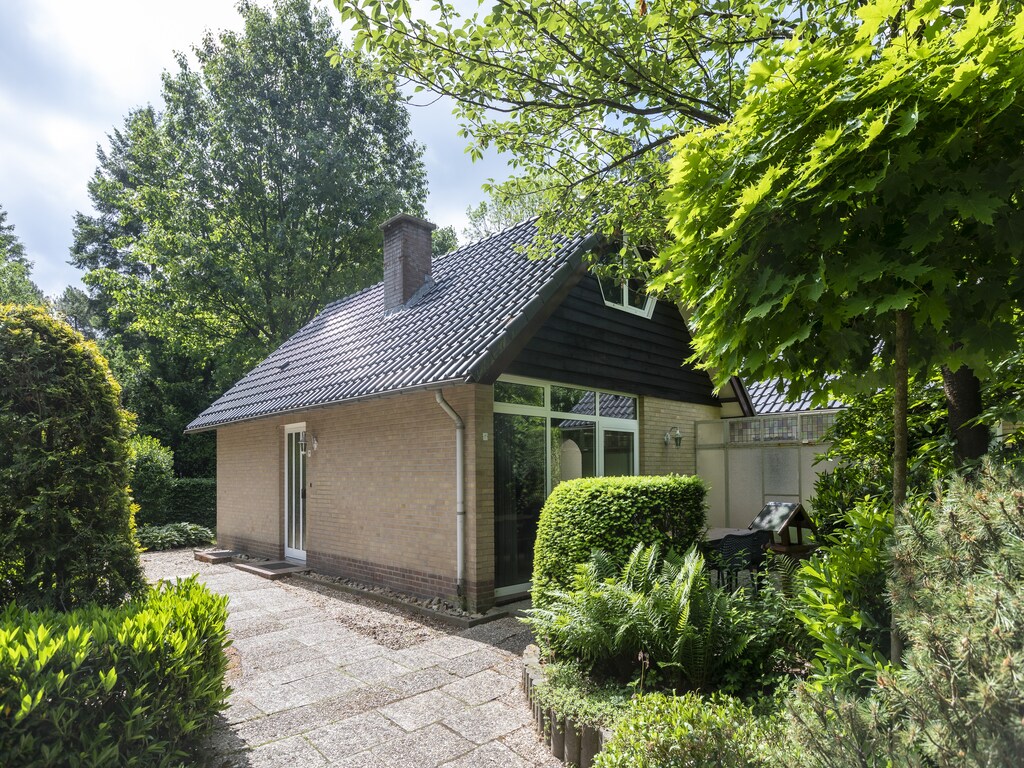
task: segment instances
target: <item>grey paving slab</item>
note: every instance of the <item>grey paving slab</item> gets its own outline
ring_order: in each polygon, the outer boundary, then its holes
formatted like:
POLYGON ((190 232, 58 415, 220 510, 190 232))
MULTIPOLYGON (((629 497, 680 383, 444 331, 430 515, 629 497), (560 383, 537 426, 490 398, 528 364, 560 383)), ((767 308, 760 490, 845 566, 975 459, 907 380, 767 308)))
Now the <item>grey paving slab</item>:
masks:
POLYGON ((436 667, 418 670, 390 679, 386 683, 387 687, 393 690, 401 697, 407 697, 430 690, 439 688, 462 679, 453 673, 436 667))
POLYGON ((343 669, 349 675, 366 683, 375 683, 389 680, 407 673, 412 670, 385 656, 379 656, 346 665, 343 669))
POLYGON ((538 736, 532 723, 508 734, 500 740, 503 745, 509 748, 532 766, 560 766, 561 762, 556 760, 550 753, 550 749, 538 736))
POLYGON ((532 768, 533 764, 499 742, 490 742, 473 750, 465 755, 454 760, 443 764, 443 768, 532 768))
POLYGON ((463 711, 445 718, 443 724, 459 735, 478 744, 484 744, 498 739, 531 722, 530 716, 500 702, 494 701, 463 711))
POLYGON ((378 712, 367 712, 309 732, 306 737, 320 752, 332 762, 352 756, 390 740, 403 737, 406 731, 378 712))
POLYGON ((249 756, 249 764, 254 768, 312 768, 328 765, 327 759, 314 748, 310 743, 300 736, 296 736, 276 742, 254 749, 249 756))
POLYGON ((462 677, 468 677, 498 664, 503 661, 503 653, 486 647, 478 648, 478 649, 445 661, 437 666, 462 677))
POLYGON ((433 724, 399 739, 393 740, 370 751, 370 754, 393 768, 433 768, 470 752, 475 748, 474 744, 441 725, 433 724))
POLYGON ((513 618, 459 632, 362 600, 280 581, 273 583, 221 564, 197 563, 179 553, 147 553, 143 558, 149 578, 171 578, 197 572, 209 587, 229 597, 229 631, 232 637, 229 704, 208 744, 219 768, 295 766, 333 766, 359 768, 432 768, 443 765, 453 768, 553 768, 557 765, 533 730, 531 717, 519 687, 522 650, 529 638, 527 630, 513 618))
POLYGON ((464 678, 459 678, 455 681, 440 688, 443 693, 457 698, 470 705, 479 705, 502 697, 515 687, 516 682, 492 670, 488 669, 464 678))
POLYGON ((444 719, 453 713, 464 709, 465 705, 452 697, 435 690, 425 692, 396 702, 381 708, 380 712, 399 725, 407 731, 413 731, 444 719))
POLYGON ((341 666, 385 655, 388 651, 382 646, 373 642, 354 643, 350 641, 339 641, 335 643, 327 644, 319 647, 319 651, 328 658, 331 662, 341 666))
POLYGON ((424 648, 422 644, 394 652, 388 655, 393 660, 412 670, 420 670, 434 667, 445 660, 445 658, 424 648))

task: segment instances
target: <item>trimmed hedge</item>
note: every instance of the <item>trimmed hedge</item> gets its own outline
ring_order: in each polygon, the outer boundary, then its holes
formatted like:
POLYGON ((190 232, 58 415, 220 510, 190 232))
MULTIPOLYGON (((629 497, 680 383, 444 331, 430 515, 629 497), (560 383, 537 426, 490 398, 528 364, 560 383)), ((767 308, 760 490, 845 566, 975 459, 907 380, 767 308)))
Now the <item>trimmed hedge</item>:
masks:
POLYGON ((212 478, 176 478, 172 484, 168 500, 167 523, 185 522, 192 523, 213 529, 216 527, 216 480, 212 478))
POLYGON ((554 589, 570 589, 577 565, 587 562, 594 550, 603 550, 619 563, 623 563, 637 544, 660 544, 662 548, 683 552, 699 540, 706 522, 706 486, 699 477, 668 475, 583 478, 560 483, 550 495, 541 512, 534 553, 532 600, 535 607, 546 607, 548 593, 554 589))
POLYGON ((146 597, 117 608, 88 607, 65 613, 48 610, 34 612, 11 604, 0 615, 0 765, 21 767, 126 765, 175 766, 188 762, 189 752, 225 704, 228 692, 223 683, 227 664, 227 597, 213 594, 194 578, 149 589, 146 597))
POLYGON ((173 467, 174 457, 173 451, 162 445, 157 438, 146 435, 135 435, 129 442, 129 474, 132 496, 138 507, 136 514, 136 522, 139 526, 160 524, 166 520, 169 496, 174 479, 173 467))

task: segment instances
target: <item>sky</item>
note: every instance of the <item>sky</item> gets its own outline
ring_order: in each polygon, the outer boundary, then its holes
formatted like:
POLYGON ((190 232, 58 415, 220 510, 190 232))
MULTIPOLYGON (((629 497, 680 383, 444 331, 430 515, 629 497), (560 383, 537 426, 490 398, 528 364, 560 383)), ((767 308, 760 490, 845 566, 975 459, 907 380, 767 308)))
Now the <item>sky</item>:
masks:
MULTIPOLYGON (((206 30, 242 29, 234 0, 90 0, 0 0, 0 204, 34 264, 32 278, 47 295, 58 296, 68 284, 80 285, 81 272, 68 264, 75 211, 92 212, 86 185, 97 167, 96 149, 133 108, 149 104, 160 107, 160 73, 174 67, 174 51, 186 51, 201 40, 206 30)), ((440 102, 427 106, 410 106, 413 139, 425 146, 424 158, 430 190, 427 202, 428 219, 441 226, 453 225, 461 236, 466 208, 485 198, 480 186, 490 178, 501 179, 508 175, 504 162, 494 156, 473 164, 465 152, 465 141, 458 137, 450 103, 440 102)))

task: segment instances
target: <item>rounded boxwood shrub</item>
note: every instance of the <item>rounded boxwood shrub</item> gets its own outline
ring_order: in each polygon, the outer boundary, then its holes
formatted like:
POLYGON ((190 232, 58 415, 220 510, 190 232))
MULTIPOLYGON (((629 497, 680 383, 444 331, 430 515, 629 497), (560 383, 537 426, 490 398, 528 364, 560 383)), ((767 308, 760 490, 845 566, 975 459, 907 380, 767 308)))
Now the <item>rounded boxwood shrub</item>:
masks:
POLYGON ((593 551, 602 549, 615 561, 624 562, 637 544, 660 544, 663 549, 686 550, 700 538, 706 522, 706 487, 699 477, 669 475, 584 478, 563 482, 555 488, 541 511, 534 553, 532 600, 534 607, 546 606, 548 591, 569 589, 578 565, 588 561, 593 551))
POLYGON ((174 478, 173 465, 174 455, 172 450, 162 445, 157 438, 146 435, 134 435, 129 442, 129 471, 130 485, 133 498, 138 507, 136 514, 137 525, 161 525, 169 522, 167 518, 170 494, 174 478))
POLYGON ((130 415, 120 407, 119 388, 97 346, 39 308, 3 304, 0 308, 0 602, 67 610, 91 601, 114 606, 142 589, 144 582, 135 544, 128 481, 126 444, 131 426, 130 415))

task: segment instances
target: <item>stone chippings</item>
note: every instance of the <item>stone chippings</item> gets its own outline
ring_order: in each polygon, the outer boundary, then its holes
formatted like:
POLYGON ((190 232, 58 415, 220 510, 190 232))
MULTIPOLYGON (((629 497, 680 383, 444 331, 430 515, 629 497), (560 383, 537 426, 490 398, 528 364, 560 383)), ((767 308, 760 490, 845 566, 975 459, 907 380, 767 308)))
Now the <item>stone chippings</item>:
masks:
POLYGON ((530 640, 528 629, 510 617, 459 632, 356 597, 290 584, 287 580, 272 582, 225 565, 195 562, 190 551, 143 554, 148 577, 170 579, 196 573, 211 589, 229 596, 229 626, 233 641, 228 683, 232 688, 229 705, 207 743, 206 765, 218 768, 240 767, 261 768, 320 766, 447 768, 544 768, 560 766, 539 741, 520 684, 522 668, 518 654, 530 640))

